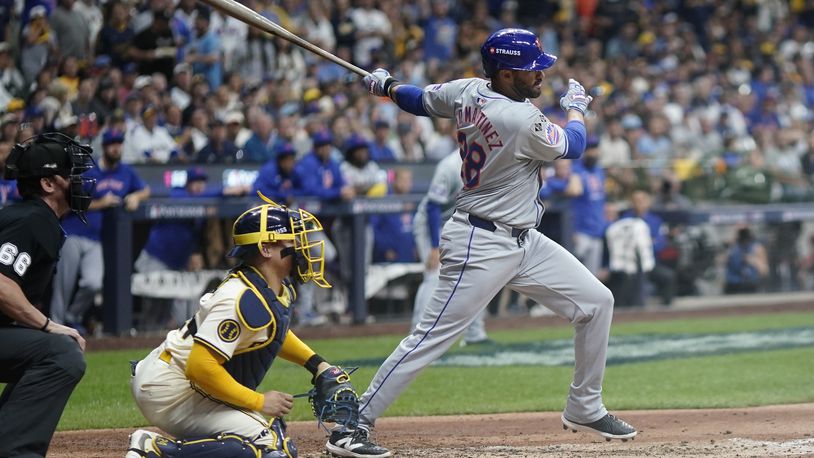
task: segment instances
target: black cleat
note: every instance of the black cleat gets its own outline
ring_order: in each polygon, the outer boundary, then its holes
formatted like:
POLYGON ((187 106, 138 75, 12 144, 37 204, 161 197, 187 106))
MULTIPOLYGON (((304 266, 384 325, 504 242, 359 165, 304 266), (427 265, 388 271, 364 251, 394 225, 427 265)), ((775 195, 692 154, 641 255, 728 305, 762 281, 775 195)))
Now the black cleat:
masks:
POLYGON ((358 426, 356 430, 344 431, 340 430, 332 431, 331 435, 326 445, 327 452, 331 455, 337 457, 366 458, 384 458, 391 457, 391 452, 387 449, 376 444, 369 438, 370 432, 366 427, 358 426))
POLYGON ((620 439, 625 442, 628 439, 632 439, 636 436, 637 431, 634 427, 620 419, 610 414, 606 414, 603 418, 591 423, 580 423, 568 420, 564 415, 560 416, 565 429, 572 429, 575 433, 577 430, 599 434, 608 441, 615 439, 620 439))

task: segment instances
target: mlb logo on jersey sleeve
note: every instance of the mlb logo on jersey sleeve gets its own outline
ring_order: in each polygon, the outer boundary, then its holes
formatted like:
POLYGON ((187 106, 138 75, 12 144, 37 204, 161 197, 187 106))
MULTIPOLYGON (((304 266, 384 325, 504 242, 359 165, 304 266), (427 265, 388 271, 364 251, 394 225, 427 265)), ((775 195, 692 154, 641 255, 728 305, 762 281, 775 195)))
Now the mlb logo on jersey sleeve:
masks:
POLYGON ((554 124, 548 123, 545 129, 545 140, 548 144, 553 145, 558 144, 559 140, 559 131, 554 124))

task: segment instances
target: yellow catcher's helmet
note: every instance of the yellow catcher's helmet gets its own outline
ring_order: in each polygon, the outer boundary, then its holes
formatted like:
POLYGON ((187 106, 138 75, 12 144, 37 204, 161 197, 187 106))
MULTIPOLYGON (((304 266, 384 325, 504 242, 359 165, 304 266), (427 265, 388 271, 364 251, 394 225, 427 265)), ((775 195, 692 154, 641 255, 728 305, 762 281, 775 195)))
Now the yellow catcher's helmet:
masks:
POLYGON ((324 288, 332 287, 324 278, 324 240, 310 240, 316 233, 323 231, 322 225, 314 215, 302 209, 294 210, 278 204, 258 192, 259 196, 267 203, 247 210, 236 219, 232 229, 234 247, 227 256, 243 258, 261 248, 262 243, 271 243, 284 240, 294 240, 294 245, 287 254, 283 249, 283 255, 292 254, 294 258, 294 268, 291 276, 302 284, 311 281, 324 288))

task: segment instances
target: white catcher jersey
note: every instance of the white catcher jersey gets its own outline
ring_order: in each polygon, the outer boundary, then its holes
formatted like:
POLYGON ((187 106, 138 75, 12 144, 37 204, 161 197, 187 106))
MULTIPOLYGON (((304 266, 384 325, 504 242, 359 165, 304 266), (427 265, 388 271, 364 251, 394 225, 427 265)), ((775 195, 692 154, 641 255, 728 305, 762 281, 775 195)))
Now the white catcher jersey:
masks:
MULTIPOLYGON (((228 360, 235 355, 243 353, 269 341, 270 332, 267 328, 256 331, 250 330, 238 315, 236 303, 242 293, 252 294, 245 283, 238 278, 229 278, 213 292, 203 295, 200 300, 200 308, 193 317, 198 327, 194 337, 186 333, 188 324, 177 330, 170 331, 163 345, 171 354, 174 361, 185 371, 189 355, 192 349, 193 340, 198 340, 228 360)), ((285 305, 291 303, 288 289, 283 287, 284 296, 276 298, 285 305)))
POLYGON ((552 161, 564 155, 569 146, 563 128, 549 121, 530 101, 520 102, 512 100, 492 90, 489 81, 477 78, 473 78, 426 86, 422 100, 426 111, 433 117, 452 118, 456 120, 462 164, 460 176, 463 181, 463 190, 458 194, 456 208, 479 217, 518 228, 532 228, 537 226, 545 208, 538 197, 541 184, 539 170, 543 161, 552 161))

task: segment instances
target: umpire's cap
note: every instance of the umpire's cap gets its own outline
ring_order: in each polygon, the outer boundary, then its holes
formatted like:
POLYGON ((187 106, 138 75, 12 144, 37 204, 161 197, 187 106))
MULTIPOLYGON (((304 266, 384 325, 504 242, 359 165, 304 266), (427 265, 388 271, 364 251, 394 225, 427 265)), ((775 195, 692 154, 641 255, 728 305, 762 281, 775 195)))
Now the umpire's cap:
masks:
POLYGON ((41 141, 37 137, 29 144, 15 146, 7 159, 4 173, 5 179, 15 179, 43 177, 57 175, 68 176, 73 166, 73 157, 66 149, 65 145, 54 141, 41 141))
POLYGON ((482 59, 485 75, 489 77, 494 77, 499 69, 508 69, 530 71, 540 71, 551 67, 557 60, 556 56, 544 52, 537 36, 533 33, 527 30, 515 28, 505 28, 491 34, 482 45, 481 50, 482 59))

